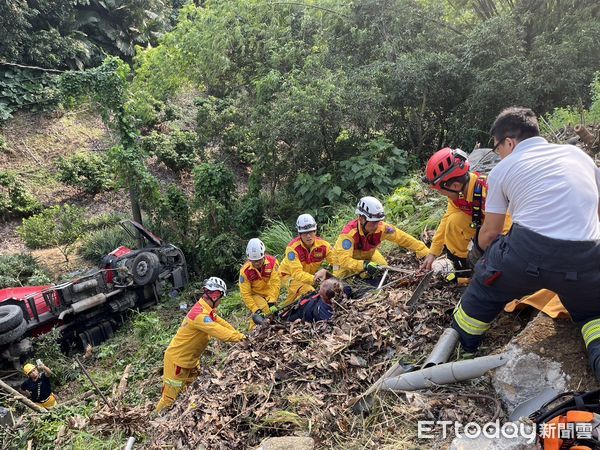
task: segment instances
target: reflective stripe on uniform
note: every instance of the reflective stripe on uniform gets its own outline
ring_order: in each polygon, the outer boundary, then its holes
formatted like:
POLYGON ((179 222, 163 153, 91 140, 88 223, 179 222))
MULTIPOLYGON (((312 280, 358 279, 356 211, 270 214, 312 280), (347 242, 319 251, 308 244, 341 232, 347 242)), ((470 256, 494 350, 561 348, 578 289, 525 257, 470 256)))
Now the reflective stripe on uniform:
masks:
POLYGON ((490 327, 490 323, 483 322, 474 318, 470 316, 464 311, 459 303, 456 307, 454 311, 454 318, 458 326, 464 331, 469 334, 474 335, 483 335, 490 327))
POLYGON ((588 322, 582 327, 581 331, 586 347, 586 348, 595 340, 600 338, 600 319, 595 319, 588 322))
POLYGON ((182 388, 184 384, 184 382, 180 380, 176 380, 165 378, 163 379, 164 383, 175 388, 182 388))

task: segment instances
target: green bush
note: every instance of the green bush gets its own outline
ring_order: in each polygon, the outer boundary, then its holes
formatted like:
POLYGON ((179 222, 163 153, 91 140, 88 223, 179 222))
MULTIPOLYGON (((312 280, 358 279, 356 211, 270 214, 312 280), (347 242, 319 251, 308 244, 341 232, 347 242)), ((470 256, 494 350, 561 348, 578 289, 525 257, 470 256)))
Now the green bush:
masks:
POLYGON ((39 211, 42 207, 41 203, 26 190, 24 184, 18 179, 16 173, 0 171, 0 223, 15 217, 25 217, 39 211))
POLYGON ((245 247, 245 242, 243 242, 233 233, 224 232, 215 236, 202 235, 198 237, 196 249, 196 253, 200 272, 203 276, 207 277, 215 275, 229 280, 236 279, 242 260, 241 256, 245 247))
POLYGON ((399 149, 389 140, 380 136, 357 145, 356 155, 331 166, 329 169, 322 169, 315 174, 301 173, 297 176, 294 184, 295 192, 298 197, 298 204, 301 209, 314 209, 324 205, 329 205, 347 200, 351 194, 359 197, 366 194, 375 195, 384 195, 390 192, 392 188, 398 185, 403 177, 407 174, 408 165, 406 152, 399 149))
POLYGON ((136 241, 123 229, 118 225, 95 230, 84 234, 81 240, 81 244, 78 250, 79 254, 88 261, 97 264, 101 258, 122 245, 135 249, 136 241))
POLYGON ((23 220, 22 225, 17 228, 17 232, 29 248, 35 249, 40 248, 58 247, 62 249, 66 259, 71 245, 82 235, 86 228, 86 222, 84 216, 84 209, 68 205, 50 207, 38 214, 23 220))
POLYGON ((270 220, 266 229, 260 234, 260 238, 265 245, 267 252, 275 256, 279 256, 279 260, 284 255, 287 244, 297 235, 294 230, 281 220, 270 220))
POLYGON ((175 130, 167 134, 162 134, 154 131, 149 135, 142 138, 142 148, 151 155, 157 156, 160 161, 173 171, 178 172, 192 168, 198 158, 198 146, 196 133, 187 131, 175 130))
POLYGON ((194 167, 193 174, 196 198, 197 202, 201 205, 211 200, 215 200, 224 205, 229 205, 235 191, 235 178, 233 173, 225 164, 221 163, 212 164, 210 163, 204 163, 194 167))
POLYGON ((597 72, 590 86, 590 94, 592 101, 590 108, 586 110, 582 105, 561 107, 555 108, 552 113, 545 116, 541 122, 541 130, 543 134, 552 137, 554 133, 566 126, 574 126, 578 124, 585 124, 600 123, 600 72, 597 72))
POLYGON ((61 332, 54 328, 49 332, 33 339, 36 359, 41 359, 52 371, 54 375, 53 382, 57 385, 63 385, 70 381, 77 379, 81 372, 75 362, 64 354, 61 348, 61 343, 62 337, 61 332))
POLYGON ((42 285, 50 284, 52 280, 46 269, 40 266, 38 262, 31 254, 25 253, 10 255, 0 255, 0 289, 11 287, 42 285))
POLYGON ((446 198, 432 190, 421 182, 417 173, 411 177, 406 179, 404 185, 397 188, 391 196, 387 199, 385 207, 387 218, 386 220, 400 227, 401 229, 414 236, 420 236, 425 229, 436 229, 445 211, 445 206, 447 202, 446 198))
POLYGON ((70 186, 77 187, 90 194, 95 194, 101 192, 110 188, 112 184, 110 168, 108 164, 103 157, 96 154, 85 152, 80 152, 65 158, 60 158, 58 162, 58 177, 60 181, 70 186))

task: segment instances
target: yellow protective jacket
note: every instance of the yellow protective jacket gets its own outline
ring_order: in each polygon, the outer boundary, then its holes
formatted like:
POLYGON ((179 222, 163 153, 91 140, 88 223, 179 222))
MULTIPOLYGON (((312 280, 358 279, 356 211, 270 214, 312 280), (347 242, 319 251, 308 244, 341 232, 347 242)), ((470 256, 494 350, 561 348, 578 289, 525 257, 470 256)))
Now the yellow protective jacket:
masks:
MULTIPOLYGON (((461 258, 465 258, 468 252, 467 248, 469 243, 474 237, 476 232, 476 228, 472 227, 473 201, 475 186, 479 177, 477 173, 471 172, 467 192, 466 198, 455 200, 448 199, 446 212, 442 218, 431 243, 430 254, 437 256, 441 255, 445 245, 451 253, 461 258)), ((487 194, 487 184, 484 177, 481 181, 483 184, 481 209, 485 210, 485 201, 487 194)), ((512 224, 511 217, 507 215, 504 227, 504 235, 508 232, 512 224)), ((482 222, 485 218, 482 213, 482 222)))
POLYGON ((415 252, 418 257, 425 257, 429 252, 428 247, 422 242, 392 225, 385 222, 379 222, 377 229, 374 233, 366 234, 358 219, 354 219, 346 225, 339 236, 334 247, 333 260, 336 267, 334 274, 338 276, 345 276, 362 272, 365 260, 371 260, 378 264, 386 264, 385 259, 377 250, 382 241, 387 240, 415 252))
POLYGON ((296 281, 313 286, 314 280, 314 275, 321 267, 324 260, 333 265, 332 252, 332 247, 327 241, 317 236, 311 250, 307 249, 299 236, 289 243, 285 251, 285 256, 280 266, 280 272, 282 280, 286 280, 289 276, 296 281))
POLYGON ((265 261, 263 266, 260 271, 253 267, 252 263, 248 261, 244 264, 240 270, 239 285, 241 295, 244 302, 248 308, 253 314, 261 308, 256 302, 253 296, 257 295, 264 298, 267 303, 274 304, 277 302, 280 292, 281 280, 279 272, 279 265, 275 257, 269 255, 265 255, 265 261))
POLYGON ((185 368, 192 368, 197 366, 199 362, 199 358, 205 349, 211 337, 227 342, 238 342, 246 338, 230 324, 225 320, 217 316, 216 311, 213 309, 201 298, 190 310, 184 319, 176 334, 171 341, 165 353, 165 357, 169 358, 178 366, 185 368))

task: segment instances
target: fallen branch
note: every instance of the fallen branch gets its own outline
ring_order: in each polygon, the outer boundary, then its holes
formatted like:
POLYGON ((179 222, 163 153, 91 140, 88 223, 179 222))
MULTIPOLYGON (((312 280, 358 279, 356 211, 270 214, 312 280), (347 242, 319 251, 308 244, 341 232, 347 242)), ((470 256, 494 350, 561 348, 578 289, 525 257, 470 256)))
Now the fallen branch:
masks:
POLYGON ((82 395, 81 396, 70 399, 64 402, 58 403, 57 406, 67 406, 84 400, 92 396, 93 396, 94 392, 93 390, 88 390, 82 395))
POLYGON ((117 403, 121 400, 123 396, 127 386, 127 382, 132 366, 131 364, 128 364, 125 369, 123 373, 122 377, 120 381, 116 392, 112 399, 113 403, 117 403))
POLYGON ((4 382, 5 381, 0 380, 0 387, 6 392, 10 394, 15 398, 20 401, 27 406, 37 412, 44 413, 49 412, 45 408, 37 404, 28 398, 23 395, 13 388, 4 382))

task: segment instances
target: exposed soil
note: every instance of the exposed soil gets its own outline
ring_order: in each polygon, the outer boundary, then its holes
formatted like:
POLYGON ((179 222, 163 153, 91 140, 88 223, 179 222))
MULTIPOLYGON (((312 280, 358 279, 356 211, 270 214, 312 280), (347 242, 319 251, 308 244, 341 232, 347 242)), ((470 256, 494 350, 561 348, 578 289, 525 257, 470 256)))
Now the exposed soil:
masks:
POLYGON ((591 390, 600 388, 589 367, 586 355, 584 343, 578 328, 571 320, 563 319, 553 319, 541 312, 532 323, 513 341, 526 351, 530 351, 544 357, 548 357, 560 363, 564 371, 569 377, 569 388, 575 390, 591 390))

